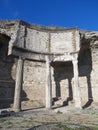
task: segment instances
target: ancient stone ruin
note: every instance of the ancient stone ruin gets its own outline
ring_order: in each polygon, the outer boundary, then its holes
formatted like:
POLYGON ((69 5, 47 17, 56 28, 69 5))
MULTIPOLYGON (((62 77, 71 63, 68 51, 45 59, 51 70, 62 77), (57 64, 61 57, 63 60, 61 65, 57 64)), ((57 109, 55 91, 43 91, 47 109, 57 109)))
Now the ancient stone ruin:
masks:
POLYGON ((71 105, 79 109, 87 107, 95 103, 98 103, 98 32, 92 31, 79 30, 78 28, 66 28, 50 26, 48 27, 33 24, 29 24, 23 21, 16 21, 0 20, 0 108, 8 107, 11 104, 13 104, 13 110, 17 112, 21 110, 21 101, 32 100, 38 101, 42 104, 48 109, 51 109, 53 105, 59 102, 63 106, 71 105))

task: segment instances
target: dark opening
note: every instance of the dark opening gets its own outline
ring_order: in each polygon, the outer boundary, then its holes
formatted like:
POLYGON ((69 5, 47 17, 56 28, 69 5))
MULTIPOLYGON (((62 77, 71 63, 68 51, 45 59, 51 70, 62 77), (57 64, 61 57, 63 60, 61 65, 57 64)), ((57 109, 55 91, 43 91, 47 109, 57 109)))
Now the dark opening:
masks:
POLYGON ((10 39, 11 38, 3 34, 0 34, 0 108, 5 108, 10 106, 10 105, 13 101, 14 91, 15 81, 13 80, 11 72, 13 64, 14 64, 14 60, 13 58, 8 56, 8 47, 10 39))
POLYGON ((88 97, 88 101, 83 105, 83 108, 89 107, 93 101, 92 90, 91 81, 90 74, 91 76, 92 66, 92 58, 90 45, 90 41, 88 40, 82 39, 81 42, 81 46, 78 59, 79 63, 79 76, 81 77, 85 76, 87 79, 88 93, 87 92, 88 97))
MULTIPOLYGON (((69 62, 55 62, 51 63, 52 66, 54 70, 54 76, 53 74, 55 83, 56 91, 56 97, 52 98, 54 99, 54 102, 58 100, 59 100, 62 95, 61 94, 61 87, 60 82, 63 80, 67 79, 68 81, 68 86, 67 86, 64 88, 66 89, 66 87, 68 87, 68 96, 64 101, 62 105, 63 106, 64 106, 68 105, 69 101, 70 101, 74 98, 73 97, 72 82, 71 84, 72 80, 73 74, 73 66, 71 61, 67 61, 69 62)), ((63 91, 67 92, 66 91, 66 90, 63 91)))

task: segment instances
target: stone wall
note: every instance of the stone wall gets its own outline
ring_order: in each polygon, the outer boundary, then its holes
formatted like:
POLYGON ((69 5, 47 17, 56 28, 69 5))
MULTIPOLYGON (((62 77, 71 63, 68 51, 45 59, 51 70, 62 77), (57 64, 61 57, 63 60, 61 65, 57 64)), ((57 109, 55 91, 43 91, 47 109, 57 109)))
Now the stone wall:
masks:
POLYGON ((98 92, 97 94, 98 90, 98 77, 97 79, 98 75, 97 77, 98 73, 98 48, 96 48, 92 50, 92 66, 91 79, 91 86, 92 90, 93 100, 96 102, 98 102, 98 97, 97 99, 98 92))
MULTIPOLYGON (((88 47, 79 52, 82 53, 82 58, 80 53, 79 55, 79 79, 81 96, 82 102, 82 106, 86 106, 84 105, 93 101, 92 100, 95 102, 98 102, 97 95, 97 57, 97 49, 95 50, 91 50, 88 45, 88 47)), ((73 66, 71 61, 69 62, 56 62, 51 64, 52 76, 52 96, 54 100, 54 104, 59 105, 66 105, 72 101, 74 95, 73 91, 74 87, 73 82, 73 66)), ((45 104, 45 95, 46 77, 46 66, 45 62, 39 62, 25 61, 24 80, 24 91, 26 92, 27 96, 30 100, 41 100, 39 101, 45 104), (37 91, 38 90, 40 91, 37 91)))
MULTIPOLYGON (((78 42, 79 35, 78 31, 75 30, 77 29, 65 30, 56 32, 58 31, 49 31, 41 30, 26 28, 25 41, 26 39, 25 44, 26 44, 25 47, 26 49, 31 50, 38 52, 44 53, 48 53, 50 52, 54 54, 59 53, 64 53, 68 52, 66 53, 75 52, 73 51, 79 50, 79 46, 78 42), (75 44, 74 41, 74 37, 76 37, 75 44)), ((21 39, 20 38, 18 43, 21 45, 18 46, 23 45, 21 44, 20 43, 21 39)), ((23 28, 22 25, 21 28, 23 28)))
POLYGON ((40 52, 44 52, 45 53, 46 52, 47 54, 48 50, 49 36, 48 32, 46 32, 35 30, 28 28, 27 29, 26 44, 26 48, 30 50, 32 49, 34 51, 40 52))
POLYGON ((74 28, 73 30, 67 30, 67 31, 51 33, 51 37, 50 35, 51 38, 50 43, 51 49, 51 53, 56 53, 54 54, 59 53, 68 53, 76 51, 80 50, 79 49, 79 44, 76 44, 80 42, 76 40, 80 39, 79 38, 78 30, 77 32, 74 28), (74 41, 74 39, 75 40, 75 44, 74 41), (73 38, 75 37, 76 39, 73 38))
POLYGON ((26 94, 26 98, 30 99, 31 100, 37 100, 41 102, 42 104, 45 103, 45 94, 46 78, 46 72, 45 74, 46 70, 45 63, 41 62, 27 61, 25 61, 24 64, 24 77, 23 90, 24 90, 26 94))
POLYGON ((80 31, 75 28, 71 29, 60 28, 54 27, 46 27, 28 24, 21 21, 13 22, 4 22, 4 25, 1 20, 0 31, 0 101, 3 103, 8 100, 13 100, 16 76, 17 61, 19 57, 22 57, 24 61, 23 80, 22 101, 36 101, 40 102, 40 104, 45 106, 45 98, 46 92, 45 88, 47 83, 46 82, 46 63, 45 56, 50 56, 51 71, 52 71, 51 75, 52 79, 51 78, 52 86, 52 95, 53 101, 52 99, 54 105, 65 105, 65 106, 70 104, 74 107, 74 83, 73 81, 74 79, 72 59, 77 52, 78 56, 79 76, 80 94, 82 101, 82 105, 84 108, 91 105, 92 101, 98 102, 97 93, 98 95, 98 83, 97 79, 98 75, 98 71, 97 67, 98 63, 98 50, 97 46, 98 40, 98 33, 94 32, 80 31), (10 49, 10 55, 7 55, 10 49))

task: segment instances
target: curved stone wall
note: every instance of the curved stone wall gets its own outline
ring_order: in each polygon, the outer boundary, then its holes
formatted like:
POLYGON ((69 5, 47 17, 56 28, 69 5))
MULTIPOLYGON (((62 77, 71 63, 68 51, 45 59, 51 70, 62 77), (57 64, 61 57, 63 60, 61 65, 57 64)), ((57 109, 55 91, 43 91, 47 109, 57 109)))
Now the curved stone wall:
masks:
MULTIPOLYGON (((49 58, 49 62, 51 67, 51 72, 52 94, 52 100, 55 105, 70 105, 74 106, 74 79, 74 74, 73 61, 76 60, 78 61, 78 65, 80 92, 80 97, 82 100, 82 106, 86 107, 91 105, 92 101, 98 102, 97 93, 97 88, 98 84, 97 80, 98 74, 97 75, 98 69, 97 70, 98 58, 98 32, 86 31, 81 31, 76 28, 72 28, 68 29, 60 27, 48 27, 26 23, 22 21, 0 21, 0 34, 8 36, 10 40, 7 46, 3 51, 8 54, 5 60, 9 60, 9 56, 11 56, 11 59, 15 59, 13 63, 6 63, 2 60, 3 52, 0 56, 0 63, 6 67, 4 69, 1 65, 0 70, 1 72, 4 71, 4 73, 0 73, 0 89, 2 90, 1 94, 6 91, 6 86, 8 86, 7 90, 5 94, 5 97, 13 99, 15 83, 16 81, 16 69, 18 64, 17 60, 21 57, 24 62, 23 77, 23 82, 22 101, 24 102, 28 101, 32 101, 32 107, 34 101, 38 102, 40 107, 45 105, 46 87, 47 81, 46 76, 47 78, 46 56, 50 57, 49 58), (3 79, 7 77, 8 81, 6 82, 5 80, 1 81, 3 79), (10 81, 10 77, 13 82, 13 85, 10 81)), ((2 39, 0 43, 1 44, 2 39)))

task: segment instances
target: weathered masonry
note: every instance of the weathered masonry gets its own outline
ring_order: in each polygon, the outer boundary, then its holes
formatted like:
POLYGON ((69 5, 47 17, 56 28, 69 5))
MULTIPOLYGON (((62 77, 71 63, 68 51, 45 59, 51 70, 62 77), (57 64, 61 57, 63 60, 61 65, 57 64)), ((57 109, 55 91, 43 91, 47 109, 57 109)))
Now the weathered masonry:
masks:
POLYGON ((87 31, 79 30, 75 28, 47 27, 33 24, 29 24, 23 21, 13 21, 1 20, 0 23, 0 108, 9 107, 9 105, 13 103, 13 110, 17 112, 21 110, 21 103, 26 100, 39 102, 43 107, 44 105, 47 109, 51 109, 53 105, 58 105, 59 104, 63 106, 72 105, 72 106, 80 109, 88 106, 95 103, 98 103, 98 32, 92 31, 87 31))

